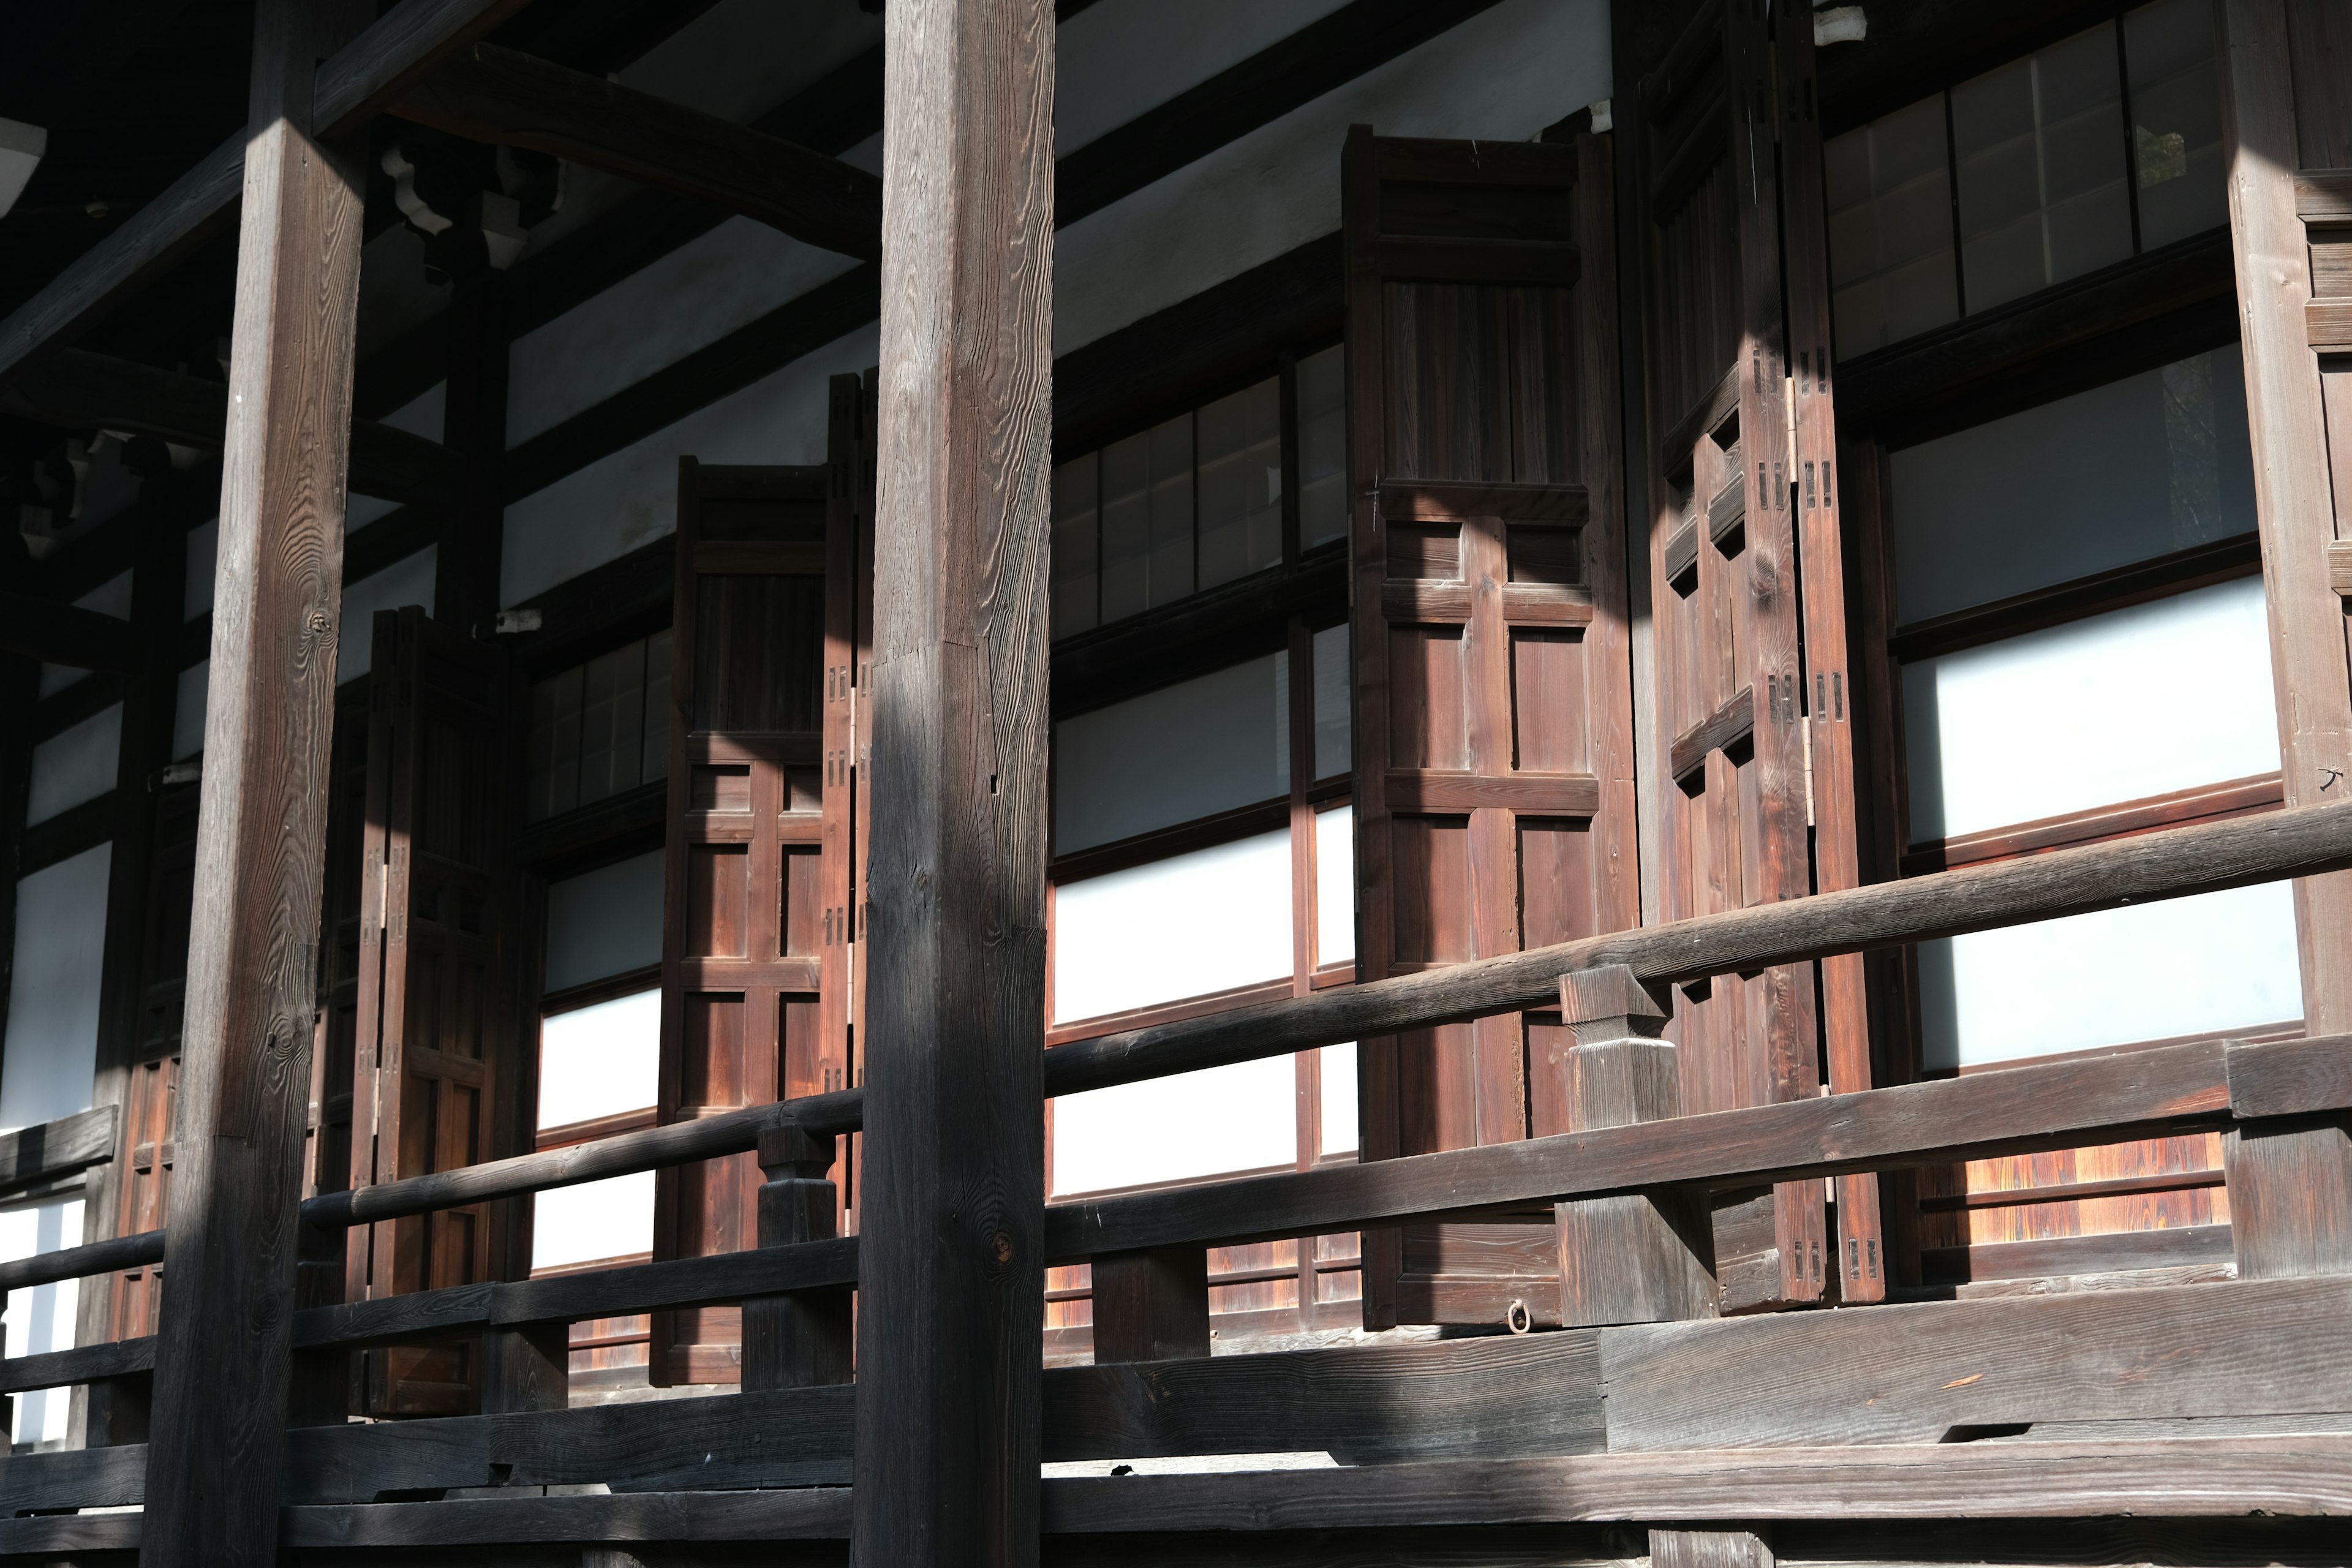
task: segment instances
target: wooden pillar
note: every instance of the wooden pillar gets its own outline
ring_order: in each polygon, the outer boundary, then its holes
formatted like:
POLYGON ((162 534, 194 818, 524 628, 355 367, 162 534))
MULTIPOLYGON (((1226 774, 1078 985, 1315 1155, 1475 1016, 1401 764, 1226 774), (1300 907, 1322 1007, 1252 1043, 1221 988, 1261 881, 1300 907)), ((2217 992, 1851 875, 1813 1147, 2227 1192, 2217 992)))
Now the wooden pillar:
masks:
MULTIPOLYGON (((1204 1357, 1211 1353, 1206 1249, 1196 1245, 1099 1255, 1091 1261, 1092 1352, 1096 1364, 1204 1357)), ((1299 1245, 1311 1249, 1312 1237, 1299 1245)))
MULTIPOLYGON (((2345 611, 2330 584, 2327 548, 2338 537, 2318 360, 2307 344, 2305 317, 2313 284, 2305 233, 2296 210, 2297 110, 2285 0, 2221 0, 2223 131, 2254 479, 2286 801, 2290 806, 2335 800, 2352 788, 2352 672, 2347 674, 2345 611)), ((2298 880, 2295 891, 2306 1026, 2314 1035, 2352 1030, 2352 871, 2298 880)))
MULTIPOLYGON (((742 1304, 742 1386, 746 1391, 845 1384, 852 1377, 852 1287, 832 1286, 745 1300, 742 1304)), ((758 1244, 765 1247, 830 1238, 837 1234, 838 1191, 826 1175, 835 1162, 835 1139, 814 1137, 793 1125, 763 1129, 758 1155, 767 1179, 758 1197, 758 1244)))
MULTIPOLYGON (((1706 1318, 1717 1315, 1711 1214, 1701 1194, 1641 1193, 1569 1200, 1556 1205, 1563 1327, 1579 1327, 1706 1318)), ((1562 1013, 1577 1041, 1563 1061, 1567 1131, 1575 1131, 1674 1118, 1681 1114, 1677 1047, 1656 1037, 1672 1016, 1624 965, 1610 965, 1561 975, 1562 1013)))
POLYGON ((320 35, 350 9, 292 0, 257 0, 235 311, 184 1058, 141 1558, 148 1565, 274 1564, 289 1366, 289 1293, 294 1286, 327 806, 362 195, 354 162, 317 142, 310 130, 315 62, 344 38, 320 35))
POLYGON ((874 1568, 1035 1563, 1038 1555, 1043 1285, 1043 1059, 1055 12, 1048 0, 902 0, 887 7, 885 174, 871 801, 876 822, 870 861, 853 1560, 874 1568))
POLYGON ((464 464, 460 499, 445 511, 436 550, 434 618, 487 637, 499 605, 503 522, 501 469, 506 443, 509 350, 504 296, 506 274, 488 268, 454 280, 447 323, 448 357, 445 386, 444 444, 464 464))

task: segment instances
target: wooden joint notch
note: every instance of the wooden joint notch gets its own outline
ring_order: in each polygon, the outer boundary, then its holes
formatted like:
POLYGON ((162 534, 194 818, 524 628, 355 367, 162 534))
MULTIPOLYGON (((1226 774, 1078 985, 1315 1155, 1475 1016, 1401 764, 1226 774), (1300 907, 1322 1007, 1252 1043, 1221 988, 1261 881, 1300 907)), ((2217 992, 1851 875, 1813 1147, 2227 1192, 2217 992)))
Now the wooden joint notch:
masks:
MULTIPOLYGON (((1661 1191, 1568 1200, 1556 1204, 1562 1326, 1579 1327, 1714 1317, 1717 1310, 1711 1217, 1704 1193, 1661 1191)), ((1577 1131, 1674 1119, 1681 1115, 1676 1047, 1659 1037, 1671 1016, 1671 1001, 1645 984, 1624 964, 1564 972, 1559 980, 1561 1012, 1577 1042, 1563 1057, 1568 1130, 1577 1131)))
POLYGON ((1710 752, 1728 750, 1751 735, 1755 727, 1755 703, 1752 687, 1742 687, 1707 717, 1678 737, 1671 744, 1669 761, 1671 777, 1686 789, 1692 788, 1693 775, 1700 773, 1710 752))
POLYGON ((2352 598, 2352 541, 2332 541, 2326 546, 2330 589, 2340 597, 2352 598))

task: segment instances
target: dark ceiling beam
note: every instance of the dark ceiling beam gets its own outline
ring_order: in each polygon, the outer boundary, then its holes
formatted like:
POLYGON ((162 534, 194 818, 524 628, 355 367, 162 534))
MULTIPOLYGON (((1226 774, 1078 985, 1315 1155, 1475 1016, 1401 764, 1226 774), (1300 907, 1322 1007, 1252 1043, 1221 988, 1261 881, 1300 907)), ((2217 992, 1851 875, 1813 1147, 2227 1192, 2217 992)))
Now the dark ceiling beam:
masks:
MULTIPOLYGON (((229 225, 241 197, 246 131, 240 130, 0 323, 0 376, 5 376, 36 354, 67 342, 229 225)), ((521 8, 527 0, 406 0, 319 67, 315 83, 315 121, 328 139, 344 135, 360 127, 453 52, 474 41, 521 8)))
POLYGON ((0 589, 0 649, 55 664, 86 669, 125 670, 137 664, 138 640, 128 622, 72 605, 0 589))
MULTIPOLYGON (((209 452, 218 452, 224 438, 227 395, 226 384, 75 348, 55 350, 0 384, 0 411, 68 428, 120 430, 209 452)), ((451 499, 459 484, 461 462, 445 447, 431 440, 374 421, 354 420, 350 459, 350 489, 363 494, 414 503, 451 499)))
POLYGON ((882 182, 875 175, 791 142, 646 93, 496 46, 478 44, 456 55, 389 107, 399 117, 473 141, 527 148, 683 194, 756 219, 805 242, 868 259, 879 257, 882 182))

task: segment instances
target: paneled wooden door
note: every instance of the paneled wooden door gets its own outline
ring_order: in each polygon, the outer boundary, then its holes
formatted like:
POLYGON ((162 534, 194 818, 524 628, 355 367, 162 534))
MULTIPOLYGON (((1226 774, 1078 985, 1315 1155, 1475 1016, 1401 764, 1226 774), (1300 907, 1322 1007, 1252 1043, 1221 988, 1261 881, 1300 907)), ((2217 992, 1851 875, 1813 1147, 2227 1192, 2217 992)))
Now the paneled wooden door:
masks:
MULTIPOLYGON (((354 1189, 522 1152, 516 1103, 521 1084, 511 841, 519 794, 511 776, 518 690, 507 654, 408 607, 376 615, 370 692, 352 1104, 352 1184, 354 1189)), ((353 1229, 346 1257, 346 1300, 355 1300, 484 1281, 518 1272, 507 1205, 482 1205, 353 1229)), ((366 1352, 362 1379, 363 1409, 381 1415, 446 1415, 478 1405, 478 1346, 465 1342, 366 1352)))
MULTIPOLYGON (((1650 429, 1651 559, 1664 759, 1661 900, 1668 921, 1851 887, 1859 880, 1824 225, 1810 14, 1774 33, 1760 0, 1705 5, 1639 91, 1637 231, 1645 258, 1643 353, 1650 429)), ((1814 1096, 1827 1075, 1840 1092, 1872 1083, 1862 960, 1849 957, 1680 987, 1672 1031, 1681 1047, 1684 1107, 1694 1113, 1814 1096)), ((1842 1250, 1828 1237, 1822 1185, 1797 1183, 1717 1207, 1717 1244, 1726 1310, 1816 1301, 1835 1284, 1846 1300, 1881 1300, 1886 1287, 1875 1177, 1839 1184, 1842 1250)))
MULTIPOLYGON (((855 1079, 855 948, 862 933, 853 871, 863 839, 855 807, 863 776, 858 704, 866 688, 872 477, 870 392, 855 377, 835 378, 831 462, 805 468, 719 468, 683 459, 680 471, 666 902, 659 1118, 665 1123, 849 1086, 855 1079)), ((749 1154, 662 1173, 656 1183, 655 1258, 701 1256, 755 1247, 758 1164, 749 1154)), ((740 1382, 740 1312, 730 1306, 655 1314, 649 1376, 659 1386, 740 1382)), ((855 1200, 847 1141, 834 1173, 845 1205, 855 1200)))
MULTIPOLYGON (((1620 453, 1610 155, 1606 140, 1585 135, 1571 145, 1388 140, 1356 127, 1344 163, 1355 651, 1360 974, 1369 980, 1629 927, 1639 920, 1620 453)), ((1507 1016, 1361 1045, 1362 1157, 1374 1159, 1510 1141, 1564 1130, 1565 1100, 1555 1053, 1569 1043, 1555 1013, 1507 1016)), ((1560 1318, 1554 1234, 1548 1214, 1535 1225, 1423 1226, 1366 1235, 1366 1322, 1503 1322, 1516 1300, 1541 1324, 1560 1318)))

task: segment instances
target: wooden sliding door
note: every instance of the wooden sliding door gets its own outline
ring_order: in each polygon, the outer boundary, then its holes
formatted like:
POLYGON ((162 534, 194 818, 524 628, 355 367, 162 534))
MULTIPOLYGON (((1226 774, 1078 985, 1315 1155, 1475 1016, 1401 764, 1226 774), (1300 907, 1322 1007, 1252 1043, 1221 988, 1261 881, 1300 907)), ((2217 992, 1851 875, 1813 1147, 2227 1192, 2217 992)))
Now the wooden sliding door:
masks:
MULTIPOLYGON (((350 1173, 354 1189, 523 1152, 519 1104, 528 1079, 521 1064, 511 842, 518 794, 512 775, 518 708, 516 681, 505 652, 410 608, 377 614, 369 702, 350 1173)), ((468 1284, 525 1271, 509 1222, 516 1205, 475 1205, 352 1229, 346 1258, 349 1301, 468 1284)), ((362 1408, 375 1415, 458 1414, 478 1405, 481 1367, 474 1342, 365 1352, 362 1408)))
MULTIPOLYGON (((1761 0, 1722 0, 1700 8, 1658 68, 1640 83, 1637 165, 1644 182, 1631 205, 1645 267, 1643 349, 1649 422, 1650 564, 1656 637, 1662 758, 1661 914, 1675 921, 1852 886, 1857 882, 1851 724, 1820 151, 1809 13, 1772 33, 1761 0)), ((1671 1033, 1681 1047, 1683 1106, 1691 1114, 1810 1097, 1821 1091, 1824 1061, 1837 1090, 1869 1087, 1869 1045, 1860 958, 1777 968, 1679 988, 1671 1033)), ((1822 1184, 1791 1184, 1717 1207, 1717 1246, 1725 1310, 1819 1300, 1835 1272, 1845 1300, 1879 1300, 1885 1289, 1874 1179, 1841 1184, 1843 1248, 1828 1236, 1822 1184)))
MULTIPOLYGON (((1607 142, 1588 135, 1572 145, 1391 140, 1355 129, 1344 162, 1356 661, 1360 975, 1370 980, 1627 927, 1639 920, 1619 452, 1613 229, 1607 142)), ((1570 1042, 1556 1016, 1538 1013, 1442 1027, 1361 1046, 1361 1148, 1367 1160, 1506 1142, 1563 1130, 1565 1104, 1554 1053, 1570 1042)), ((1366 1236, 1366 1322, 1503 1322, 1516 1300, 1541 1323, 1559 1318, 1556 1247, 1548 1215, 1539 1225, 1422 1226, 1366 1236)))
MULTIPOLYGON (((805 468, 719 468, 684 459, 680 468, 658 1116, 666 1123, 845 1087, 855 1080, 853 975, 862 898, 852 880, 864 743, 856 722, 864 688, 871 484, 869 394, 847 376, 833 396, 834 462, 805 468)), ((654 1257, 670 1259, 755 1247, 758 1163, 748 1154, 662 1173, 657 1181, 654 1257)), ((648 1375, 656 1385, 740 1382, 740 1310, 730 1306, 656 1314, 648 1375)), ((839 1162, 834 1172, 845 1203, 855 1197, 839 1162)))

